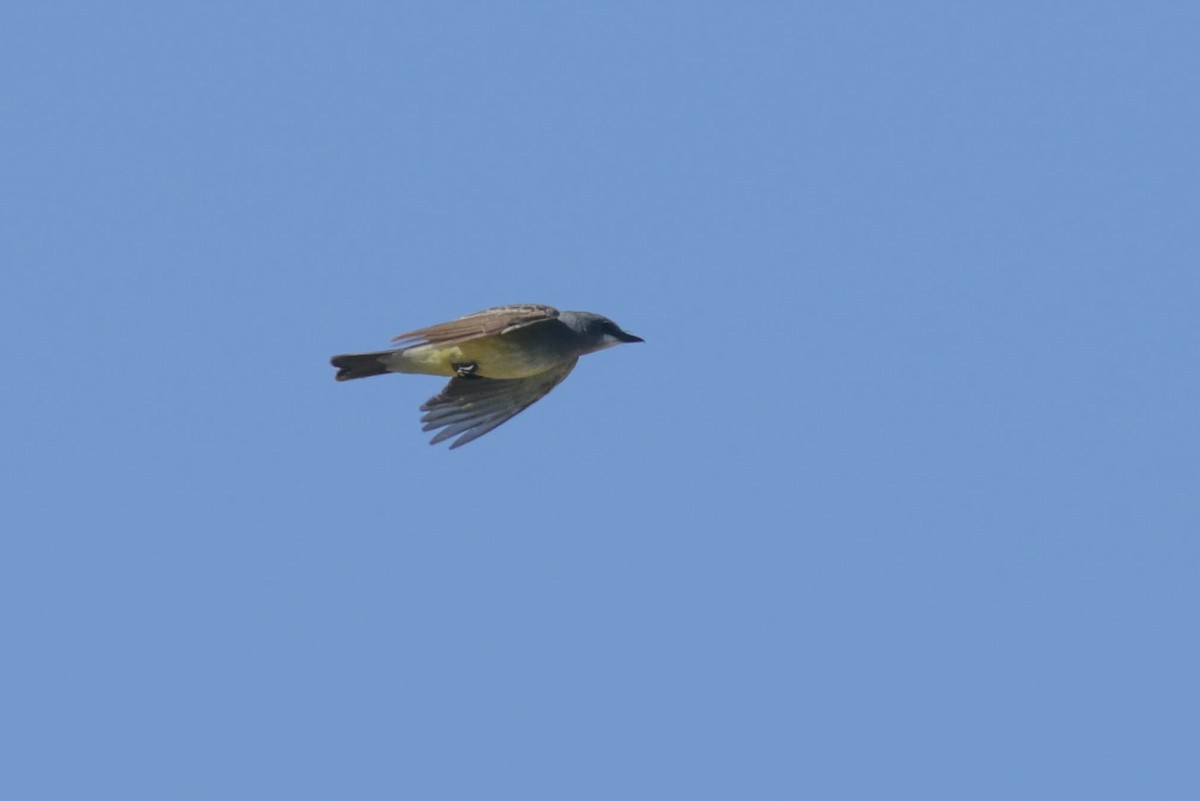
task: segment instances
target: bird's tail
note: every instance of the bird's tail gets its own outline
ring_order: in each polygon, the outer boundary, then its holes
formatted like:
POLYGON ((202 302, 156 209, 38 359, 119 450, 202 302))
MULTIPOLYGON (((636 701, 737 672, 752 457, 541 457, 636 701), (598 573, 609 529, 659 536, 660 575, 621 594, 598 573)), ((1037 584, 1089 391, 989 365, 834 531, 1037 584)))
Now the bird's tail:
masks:
POLYGON ((359 354, 346 354, 333 357, 330 364, 339 369, 335 377, 337 381, 343 381, 374 376, 389 372, 379 359, 388 352, 382 352, 359 354))

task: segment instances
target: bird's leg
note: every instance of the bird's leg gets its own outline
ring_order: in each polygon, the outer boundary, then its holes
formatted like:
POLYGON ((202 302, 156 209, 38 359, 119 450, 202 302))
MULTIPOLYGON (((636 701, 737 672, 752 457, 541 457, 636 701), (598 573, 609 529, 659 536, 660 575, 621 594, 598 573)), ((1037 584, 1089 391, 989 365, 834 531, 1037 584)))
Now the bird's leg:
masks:
POLYGON ((452 367, 459 378, 475 378, 479 377, 477 373, 478 367, 477 362, 465 362, 463 363, 452 363, 452 367))

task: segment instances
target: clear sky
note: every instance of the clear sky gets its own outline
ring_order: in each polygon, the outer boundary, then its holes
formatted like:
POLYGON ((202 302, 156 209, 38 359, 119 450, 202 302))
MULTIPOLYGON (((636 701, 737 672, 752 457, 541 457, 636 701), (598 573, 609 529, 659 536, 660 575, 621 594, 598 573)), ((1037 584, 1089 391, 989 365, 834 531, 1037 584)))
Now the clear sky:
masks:
POLYGON ((8 3, 0 17, 0 332, 7 370, 0 415, 1 795, 7 799, 406 799, 660 801, 664 799, 1200 799, 1200 6, 1191 2, 1080 2, 8 3), (417 409, 443 382, 414 375, 335 384, 330 355, 385 347, 393 333, 516 301, 601 312, 647 341, 590 356, 546 400, 456 452, 427 446, 417 409))

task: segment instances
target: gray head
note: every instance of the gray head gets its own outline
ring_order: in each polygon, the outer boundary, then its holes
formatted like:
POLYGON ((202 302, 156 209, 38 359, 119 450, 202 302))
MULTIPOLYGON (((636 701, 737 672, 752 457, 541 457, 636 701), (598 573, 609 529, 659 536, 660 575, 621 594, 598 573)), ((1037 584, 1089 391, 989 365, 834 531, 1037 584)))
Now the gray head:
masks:
POLYGON ((588 312, 562 311, 559 315, 559 320, 582 337, 588 345, 588 352, 593 352, 624 343, 643 342, 641 338, 625 332, 615 323, 604 316, 588 312))

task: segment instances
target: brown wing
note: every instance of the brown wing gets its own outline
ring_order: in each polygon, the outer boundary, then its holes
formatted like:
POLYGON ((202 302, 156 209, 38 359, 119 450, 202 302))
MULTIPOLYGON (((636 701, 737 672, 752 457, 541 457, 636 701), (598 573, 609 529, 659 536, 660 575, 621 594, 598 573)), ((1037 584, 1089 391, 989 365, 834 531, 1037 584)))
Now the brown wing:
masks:
POLYGON ((487 433, 522 411, 547 394, 570 373, 578 360, 574 359, 536 375, 519 379, 455 378, 437 395, 420 407, 426 413, 421 419, 424 431, 442 429, 429 443, 436 444, 452 437, 459 436, 449 447, 454 449, 487 433))
POLYGON ((397 335, 392 341, 402 343, 406 347, 422 344, 443 344, 459 342, 504 333, 513 329, 557 318, 560 312, 550 306, 535 304, 518 304, 487 309, 451 321, 397 335))

